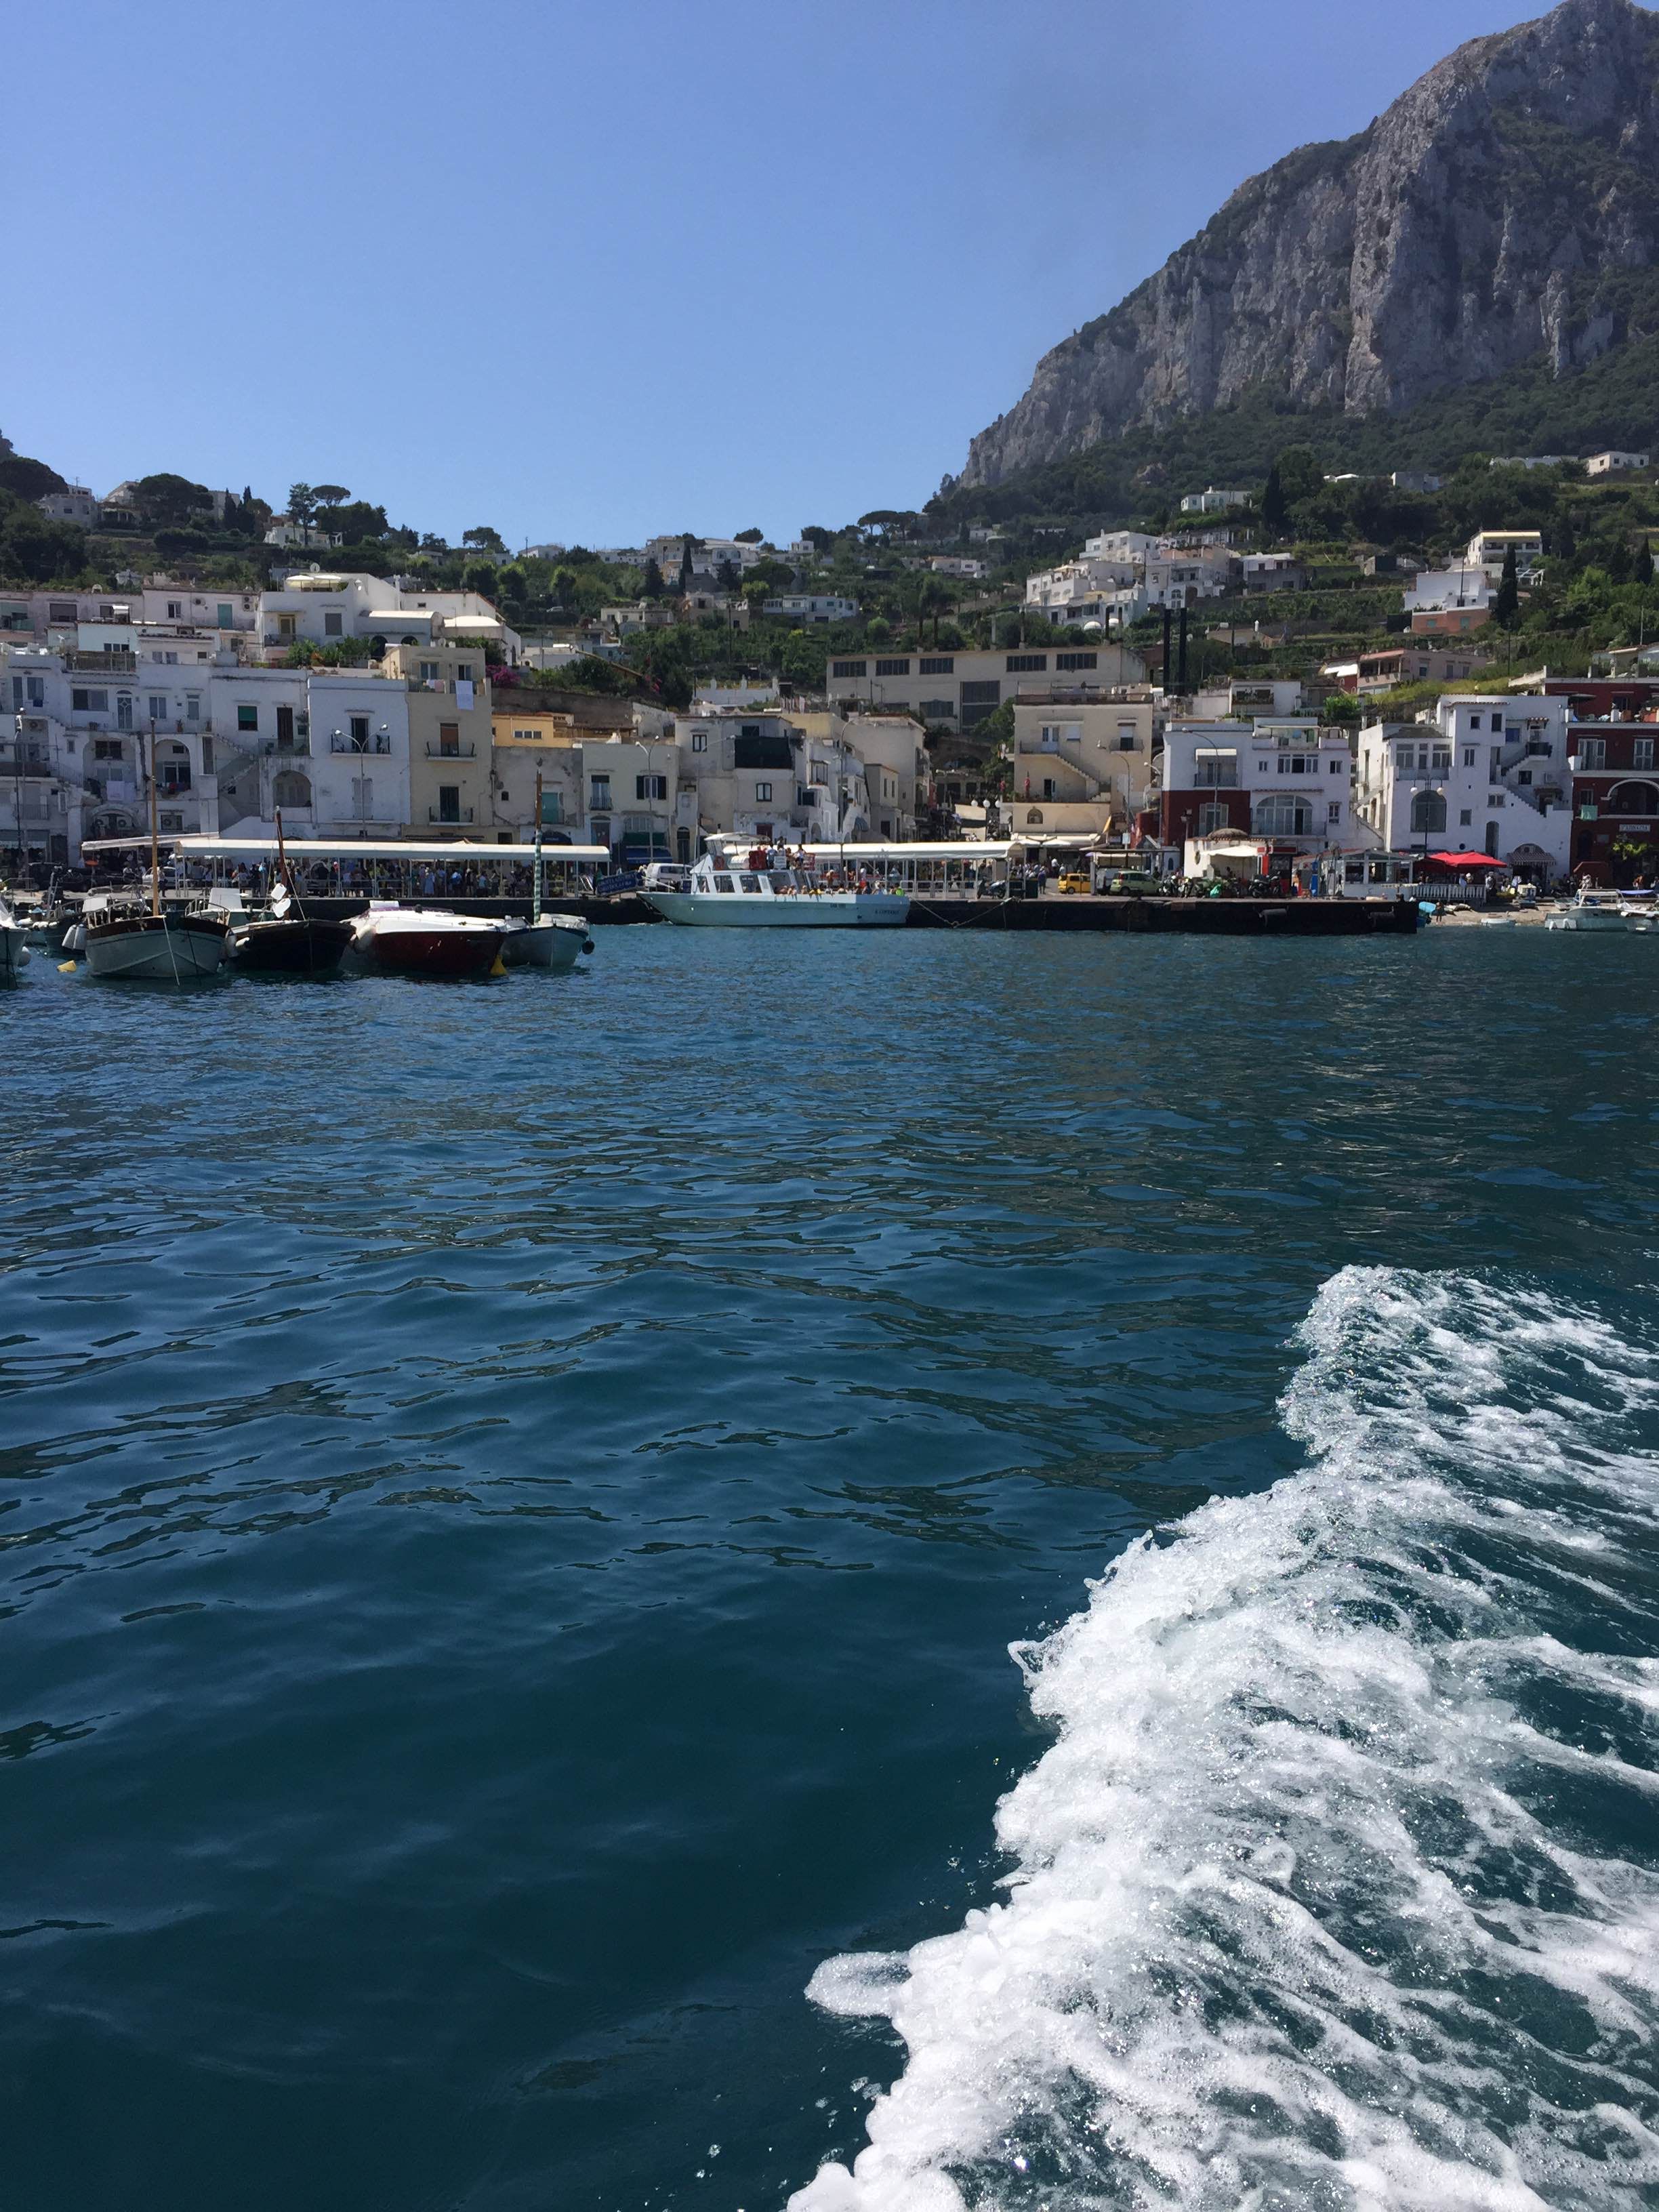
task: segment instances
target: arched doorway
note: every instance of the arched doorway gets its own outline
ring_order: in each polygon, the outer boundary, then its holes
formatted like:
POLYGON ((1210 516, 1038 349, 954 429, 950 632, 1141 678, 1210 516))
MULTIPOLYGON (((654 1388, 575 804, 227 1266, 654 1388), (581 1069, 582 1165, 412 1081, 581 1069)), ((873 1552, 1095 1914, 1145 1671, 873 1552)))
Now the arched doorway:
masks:
POLYGON ((1447 822, 1447 803, 1443 793, 1431 788, 1414 793, 1412 799, 1410 828, 1413 836, 1444 832, 1447 822))

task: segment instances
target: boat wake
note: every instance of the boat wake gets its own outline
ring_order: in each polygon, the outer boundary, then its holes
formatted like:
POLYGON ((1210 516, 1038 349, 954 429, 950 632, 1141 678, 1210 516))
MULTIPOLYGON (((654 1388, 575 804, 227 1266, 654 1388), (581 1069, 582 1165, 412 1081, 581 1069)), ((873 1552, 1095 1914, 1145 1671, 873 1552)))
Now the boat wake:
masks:
POLYGON ((1057 1741, 999 1807, 997 1839, 1017 1863, 1006 1899, 908 1954, 830 1960, 809 1990, 831 2012, 889 2018, 909 2052, 852 2169, 831 2164, 790 2200, 795 2212, 959 2212, 959 2207, 1171 2207, 1208 2212, 1521 2212, 1521 2208, 1634 2208, 1659 2201, 1659 1794, 1652 1726, 1659 1711, 1658 1359, 1595 1316, 1535 1291, 1390 1271, 1348 1270, 1326 1285, 1300 1334, 1308 1356, 1282 1407, 1310 1465, 1264 1495, 1216 1502, 1129 1551, 1093 1589, 1089 1608, 1043 1643, 1014 1651, 1057 1741))

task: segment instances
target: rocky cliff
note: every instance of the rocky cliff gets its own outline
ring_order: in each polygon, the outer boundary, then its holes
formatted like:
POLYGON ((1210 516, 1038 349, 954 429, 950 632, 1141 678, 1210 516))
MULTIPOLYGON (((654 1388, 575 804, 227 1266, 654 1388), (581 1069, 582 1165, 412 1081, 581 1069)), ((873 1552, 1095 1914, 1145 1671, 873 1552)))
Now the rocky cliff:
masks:
POLYGON ((1200 234, 1119 306, 1047 354, 1018 404, 973 441, 963 483, 986 485, 1133 428, 1224 404, 1255 387, 1357 413, 1407 409, 1438 391, 1492 377, 1544 352, 1559 374, 1596 357, 1659 314, 1659 16, 1626 0, 1564 0, 1549 15, 1463 46, 1422 77, 1365 131, 1347 141, 1304 148, 1241 187, 1200 234))

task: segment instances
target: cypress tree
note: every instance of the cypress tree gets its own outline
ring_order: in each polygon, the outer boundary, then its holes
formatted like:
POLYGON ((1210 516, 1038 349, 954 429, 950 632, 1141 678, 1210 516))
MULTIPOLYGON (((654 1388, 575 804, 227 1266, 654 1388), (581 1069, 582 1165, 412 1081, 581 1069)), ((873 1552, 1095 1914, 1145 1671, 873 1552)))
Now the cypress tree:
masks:
POLYGON ((1518 614, 1519 605, 1517 565, 1515 548, 1511 544, 1507 550, 1493 608, 1494 619, 1504 628, 1512 626, 1518 614))
POLYGON ((1645 590, 1652 585, 1654 575, 1654 565, 1650 541, 1644 534, 1637 550, 1632 573, 1632 580, 1645 590))
POLYGON ((1285 494, 1279 462, 1275 460, 1270 470, 1261 502, 1261 513, 1264 526, 1276 538, 1284 537, 1288 528, 1288 502, 1285 494))

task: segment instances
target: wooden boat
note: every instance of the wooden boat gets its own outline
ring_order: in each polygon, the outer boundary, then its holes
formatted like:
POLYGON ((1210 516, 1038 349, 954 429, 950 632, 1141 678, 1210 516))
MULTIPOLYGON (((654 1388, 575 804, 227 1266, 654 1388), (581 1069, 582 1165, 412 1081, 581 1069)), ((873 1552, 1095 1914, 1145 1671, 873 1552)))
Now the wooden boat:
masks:
POLYGON ((535 828, 531 920, 526 923, 514 918, 503 925, 507 932, 501 949, 501 960, 507 968, 532 967, 560 973, 570 971, 580 954, 595 950, 585 921, 574 916, 544 915, 543 908, 544 884, 541 769, 537 769, 535 789, 535 828))
POLYGON ((85 953, 92 974, 103 978, 179 983, 217 974, 228 952, 229 926, 222 917, 201 909, 167 912, 113 902, 97 907, 90 896, 84 908, 85 953))
MULTIPOLYGON (((278 879, 265 910, 233 929, 231 957, 238 969, 248 973, 320 976, 335 975, 355 939, 351 921, 321 919, 307 915, 287 861, 280 808, 276 816, 278 879)), ((240 896, 229 893, 240 909, 240 896)))

